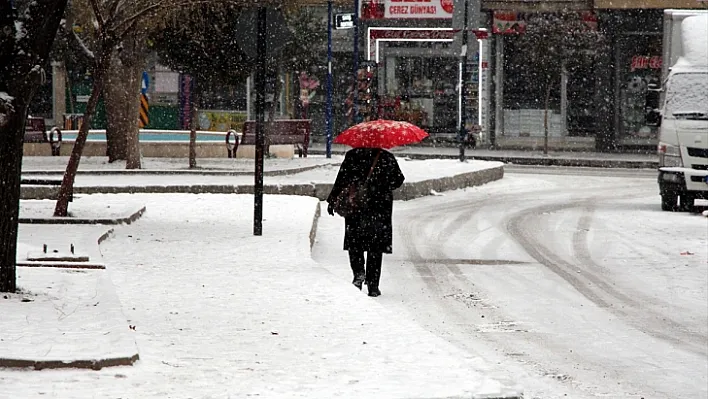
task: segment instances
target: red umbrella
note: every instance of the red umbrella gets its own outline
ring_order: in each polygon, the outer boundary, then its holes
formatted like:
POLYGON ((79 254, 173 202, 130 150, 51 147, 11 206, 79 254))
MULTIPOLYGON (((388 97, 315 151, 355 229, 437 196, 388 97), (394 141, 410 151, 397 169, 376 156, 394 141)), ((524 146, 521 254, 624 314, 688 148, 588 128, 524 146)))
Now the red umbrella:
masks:
POLYGON ((334 141, 335 144, 344 144, 356 148, 379 148, 388 149, 399 146, 409 144, 417 143, 429 136, 426 132, 420 128, 407 122, 386 120, 377 120, 358 124, 342 132, 334 141))

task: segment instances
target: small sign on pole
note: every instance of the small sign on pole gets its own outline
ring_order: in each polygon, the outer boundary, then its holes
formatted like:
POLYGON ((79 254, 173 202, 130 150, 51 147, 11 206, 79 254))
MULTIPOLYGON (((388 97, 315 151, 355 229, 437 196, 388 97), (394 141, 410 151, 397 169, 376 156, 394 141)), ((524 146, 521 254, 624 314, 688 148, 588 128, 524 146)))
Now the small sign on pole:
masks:
POLYGON ((335 29, 341 30, 342 29, 350 29, 354 27, 354 13, 346 13, 344 14, 335 14, 335 29))
POLYGON ((146 94, 149 86, 149 77, 148 73, 144 71, 142 75, 141 89, 141 93, 144 94, 146 94))

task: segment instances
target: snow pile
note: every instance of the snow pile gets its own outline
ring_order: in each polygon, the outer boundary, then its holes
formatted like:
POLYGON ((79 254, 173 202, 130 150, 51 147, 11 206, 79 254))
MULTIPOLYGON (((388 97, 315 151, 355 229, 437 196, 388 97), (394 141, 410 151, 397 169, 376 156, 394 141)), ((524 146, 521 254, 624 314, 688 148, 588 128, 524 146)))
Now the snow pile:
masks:
POLYGON ((682 21, 681 29, 682 33, 684 49, 682 63, 697 66, 708 66, 708 15, 696 15, 688 17, 682 21))
POLYGON ((12 110, 12 101, 15 99, 11 96, 10 96, 5 92, 0 92, 0 127, 6 125, 8 120, 7 112, 12 110))
POLYGON ((704 216, 708 217, 708 210, 707 210, 703 212, 703 216, 704 216))
MULTIPOLYGON (((131 198, 118 198, 115 196, 108 195, 103 197, 102 203, 97 203, 96 200, 90 197, 75 197, 70 207, 70 217, 80 219, 113 219, 126 218, 131 216, 143 207, 143 204, 138 200, 131 198)), ((56 202, 55 200, 22 200, 20 203, 20 218, 52 218, 56 202)))
POLYGON ((27 32, 22 21, 15 21, 15 41, 19 41, 26 37, 27 33, 27 32))

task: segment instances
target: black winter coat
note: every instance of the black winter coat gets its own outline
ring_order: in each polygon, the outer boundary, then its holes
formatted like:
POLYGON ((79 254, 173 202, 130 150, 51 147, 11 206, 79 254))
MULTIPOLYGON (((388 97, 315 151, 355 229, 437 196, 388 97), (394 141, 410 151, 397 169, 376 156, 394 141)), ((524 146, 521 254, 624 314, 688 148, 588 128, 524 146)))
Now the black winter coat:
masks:
POLYGON ((365 212, 346 218, 345 225, 344 250, 367 251, 392 254, 393 233, 392 222, 393 198, 393 191, 401 186, 405 179, 393 154, 385 150, 365 148, 357 148, 347 152, 327 202, 332 205, 340 192, 352 182, 365 180, 378 152, 382 151, 368 183, 368 202, 365 212))

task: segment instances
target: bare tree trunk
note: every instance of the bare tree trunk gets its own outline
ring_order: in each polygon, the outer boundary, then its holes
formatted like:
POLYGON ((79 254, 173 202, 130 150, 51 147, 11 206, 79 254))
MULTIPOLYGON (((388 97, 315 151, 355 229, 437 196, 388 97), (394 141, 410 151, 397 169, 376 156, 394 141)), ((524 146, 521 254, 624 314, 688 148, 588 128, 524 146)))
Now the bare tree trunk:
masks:
POLYGON ((103 93, 106 109, 107 126, 106 129, 107 153, 109 164, 118 160, 126 160, 127 156, 127 138, 130 123, 129 119, 128 106, 130 99, 130 76, 126 77, 126 69, 119 57, 113 57, 106 77, 106 82, 103 93))
POLYGON ((190 100, 192 101, 191 108, 191 124, 189 144, 189 168, 197 168, 196 153, 196 132, 198 124, 198 110, 197 108, 199 104, 199 82, 195 82, 194 86, 194 90, 190 100))
POLYGON ((544 155, 548 155, 549 150, 548 145, 549 147, 549 136, 548 115, 550 98, 551 88, 551 84, 548 80, 546 83, 546 93, 544 105, 544 149, 543 151, 544 155))
POLYGON ((23 135, 28 105, 15 100, 13 109, 5 113, 6 117, 5 123, 0 125, 0 136, 5 137, 0 144, 0 240, 2 244, 0 248, 0 292, 16 292, 16 257, 18 230, 20 192, 20 180, 23 150, 23 135))
POLYGON ((102 90, 107 71, 112 55, 112 46, 104 45, 96 60, 93 70, 93 82, 91 94, 89 98, 85 113, 85 120, 81 127, 76 138, 63 179, 59 192, 57 202, 54 213, 54 217, 67 217, 69 199, 73 192, 73 187, 83 150, 86 142, 91 121, 96 109, 102 90))
POLYGON ((130 34, 123 39, 120 54, 112 58, 111 65, 106 83, 105 93, 113 97, 110 102, 107 98, 107 117, 109 122, 107 129, 107 139, 109 162, 119 159, 126 160, 126 169, 140 169, 141 165, 139 141, 139 129, 138 122, 140 106, 140 93, 145 54, 145 47, 142 39, 144 32, 137 31, 130 34), (108 108, 108 102, 114 103, 108 108))
POLYGON ((29 103, 40 84, 42 71, 39 66, 43 65, 48 58, 68 0, 36 0, 31 2, 22 2, 26 8, 15 11, 14 2, 0 1, 0 90, 3 94, 0 98, 0 292, 15 292, 17 288, 16 279, 16 267, 18 226, 21 189, 20 185, 23 153, 24 130, 29 103))
POLYGON ((127 108, 125 124, 127 129, 126 134, 127 157, 126 160, 126 169, 141 169, 141 160, 139 140, 139 128, 138 124, 140 108, 141 104, 140 100, 141 96, 140 92, 142 76, 142 68, 138 65, 133 65, 125 72, 129 72, 129 85, 127 94, 128 100, 125 104, 127 108))

